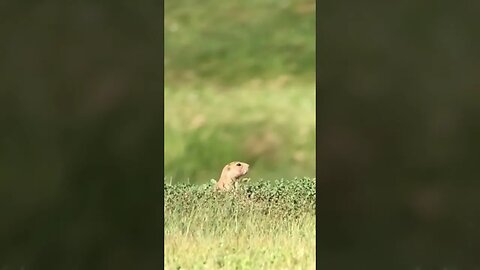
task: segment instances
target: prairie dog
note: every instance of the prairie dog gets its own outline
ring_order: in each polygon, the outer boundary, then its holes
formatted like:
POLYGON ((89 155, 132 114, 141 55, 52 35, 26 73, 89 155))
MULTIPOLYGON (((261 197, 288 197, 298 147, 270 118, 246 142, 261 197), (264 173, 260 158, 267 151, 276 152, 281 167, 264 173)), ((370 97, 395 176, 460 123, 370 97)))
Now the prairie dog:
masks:
POLYGON ((234 188, 235 183, 240 181, 240 177, 246 175, 249 169, 249 164, 237 161, 233 161, 224 166, 220 177, 215 187, 215 190, 228 191, 234 188))

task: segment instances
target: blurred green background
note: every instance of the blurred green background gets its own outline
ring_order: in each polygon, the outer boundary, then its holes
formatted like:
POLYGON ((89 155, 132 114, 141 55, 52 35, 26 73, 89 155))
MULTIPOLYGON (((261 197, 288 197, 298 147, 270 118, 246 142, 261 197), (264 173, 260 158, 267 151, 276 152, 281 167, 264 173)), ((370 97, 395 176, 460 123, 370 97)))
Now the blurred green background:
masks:
POLYGON ((214 1, 166 0, 165 5, 165 132, 165 181, 180 182, 205 183, 218 178, 224 165, 230 161, 239 160, 251 164, 250 177, 254 179, 292 178, 296 176, 315 177, 315 2, 311 0, 277 1, 242 1, 220 2, 214 1))
POLYGON ((161 267, 161 194, 162 130, 162 32, 161 3, 152 1, 129 2, 123 1, 2 1, 0 7, 0 269, 152 269, 161 267))
POLYGON ((328 269, 479 269, 480 231, 480 181, 480 101, 479 82, 480 60, 478 27, 480 2, 414 1, 383 2, 379 1, 322 1, 318 16, 319 98, 317 123, 319 175, 318 186, 319 192, 317 213, 322 221, 317 224, 319 240, 317 246, 319 267, 328 269))

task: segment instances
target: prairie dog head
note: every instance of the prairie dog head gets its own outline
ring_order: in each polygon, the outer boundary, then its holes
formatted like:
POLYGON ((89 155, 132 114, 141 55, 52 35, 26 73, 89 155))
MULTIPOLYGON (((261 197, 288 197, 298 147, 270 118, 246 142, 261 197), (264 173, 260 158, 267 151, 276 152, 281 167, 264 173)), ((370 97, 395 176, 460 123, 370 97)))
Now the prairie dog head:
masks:
POLYGON ((249 169, 249 164, 242 162, 236 161, 232 161, 234 162, 231 162, 226 165, 225 166, 222 171, 222 178, 225 177, 228 179, 231 179, 236 180, 243 176, 247 174, 249 169))
POLYGON ((233 161, 224 166, 220 178, 215 186, 215 190, 219 191, 225 191, 233 189, 239 182, 239 178, 247 174, 249 169, 249 164, 242 162, 237 161, 233 161))

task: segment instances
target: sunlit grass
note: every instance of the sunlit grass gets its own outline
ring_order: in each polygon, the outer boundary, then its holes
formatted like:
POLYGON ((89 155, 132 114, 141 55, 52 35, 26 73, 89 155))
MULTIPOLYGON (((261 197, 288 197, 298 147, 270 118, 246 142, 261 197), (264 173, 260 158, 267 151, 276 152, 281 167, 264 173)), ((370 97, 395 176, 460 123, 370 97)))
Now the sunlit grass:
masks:
POLYGON ((270 182, 257 182, 241 189, 236 193, 218 194, 211 192, 211 184, 199 186, 165 185, 165 269, 315 269, 315 181, 306 178, 270 182))

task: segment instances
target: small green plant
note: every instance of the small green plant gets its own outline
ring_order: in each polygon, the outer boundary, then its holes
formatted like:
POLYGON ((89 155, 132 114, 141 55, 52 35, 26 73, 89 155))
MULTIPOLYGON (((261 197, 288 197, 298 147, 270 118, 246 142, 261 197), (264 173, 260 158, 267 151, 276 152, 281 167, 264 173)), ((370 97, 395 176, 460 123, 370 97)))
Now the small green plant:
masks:
POLYGON ((165 207, 165 211, 189 211, 192 206, 201 206, 208 209, 217 208, 219 204, 226 201, 230 202, 235 211, 256 211, 268 209, 271 213, 276 212, 287 216, 291 215, 315 212, 316 189, 315 191, 316 179, 304 178, 289 180, 259 181, 249 184, 248 178, 243 180, 243 182, 234 192, 214 192, 213 187, 216 182, 212 179, 210 183, 199 185, 187 184, 183 183, 179 184, 164 183, 165 207))

